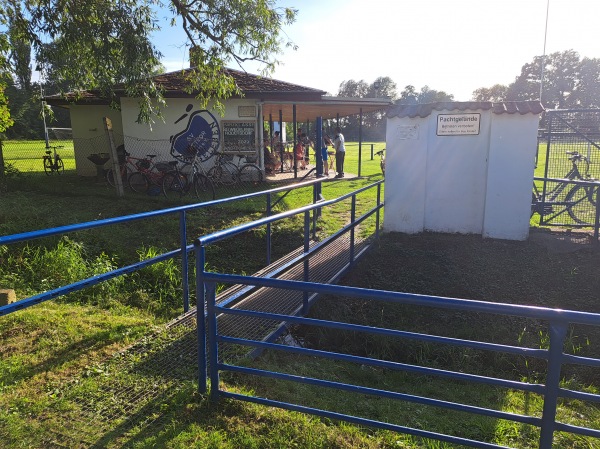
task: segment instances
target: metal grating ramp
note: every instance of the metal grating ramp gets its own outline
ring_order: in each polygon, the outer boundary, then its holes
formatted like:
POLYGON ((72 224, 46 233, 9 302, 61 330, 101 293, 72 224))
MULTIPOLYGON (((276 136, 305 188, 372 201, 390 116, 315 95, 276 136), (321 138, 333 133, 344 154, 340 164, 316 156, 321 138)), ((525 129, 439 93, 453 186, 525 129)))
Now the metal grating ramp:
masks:
MULTIPOLYGON (((295 315, 301 313, 304 301, 303 292, 262 287, 250 292, 235 302, 231 307, 248 310, 289 315, 295 315)), ((342 237, 332 241, 311 256, 309 260, 309 282, 332 283, 349 267, 350 257, 350 239, 342 237)), ((273 337, 286 324, 279 321, 250 317, 246 317, 223 314, 218 319, 219 334, 237 338, 262 341, 273 337)), ((245 355, 251 350, 246 346, 220 344, 220 360, 230 360, 245 355)), ((303 262, 300 261, 282 274, 275 276, 279 279, 302 281, 304 277, 303 262)), ((231 294, 235 294, 239 286, 235 286, 218 295, 217 303, 227 302, 231 294)), ((255 276, 266 276, 285 262, 277 261, 276 263, 255 274, 255 276)), ((368 242, 365 240, 355 241, 355 255, 358 255, 368 247, 368 242)), ((303 252, 301 248, 294 252, 294 256, 299 256, 303 252)), ((295 258, 288 255, 287 260, 295 258)), ((309 301, 315 297, 309 295, 309 301)), ((313 246, 317 243, 312 241, 313 246)))
MULTIPOLYGON (((192 309, 163 328, 156 330, 127 349, 108 360, 101 366, 102 372, 95 381, 99 386, 92 397, 87 390, 76 388, 87 381, 85 375, 61 387, 56 397, 70 404, 68 411, 64 410, 58 419, 61 424, 54 427, 44 447, 53 448, 96 448, 126 446, 136 440, 136 436, 145 429, 167 425, 168 413, 155 413, 160 404, 167 403, 182 391, 194 394, 198 376, 197 353, 196 310, 192 309), (111 401, 99 401, 98 397, 110 397, 111 401), (136 379, 134 388, 131 379, 136 379)), ((309 261, 311 281, 324 283, 333 282, 349 264, 349 238, 342 237, 330 243, 314 254, 309 261)), ((243 295, 232 307, 291 314, 300 310, 303 302, 302 293, 274 289, 260 288, 243 295)), ((219 320, 220 330, 241 338, 262 340, 271 337, 283 324, 269 320, 251 320, 224 314, 219 320)), ((255 276, 266 276, 281 269, 303 254, 303 248, 299 248, 256 273, 255 276)), ((230 345, 220 350, 220 357, 227 359, 248 356, 248 348, 230 345)), ((303 263, 299 262, 277 277, 301 280, 303 276, 303 263)), ((244 286, 233 286, 219 295, 218 302, 223 302, 243 291, 244 286)), ((357 256, 368 247, 368 241, 356 239, 355 249, 357 256)), ((318 242, 310 242, 313 247, 318 242)))

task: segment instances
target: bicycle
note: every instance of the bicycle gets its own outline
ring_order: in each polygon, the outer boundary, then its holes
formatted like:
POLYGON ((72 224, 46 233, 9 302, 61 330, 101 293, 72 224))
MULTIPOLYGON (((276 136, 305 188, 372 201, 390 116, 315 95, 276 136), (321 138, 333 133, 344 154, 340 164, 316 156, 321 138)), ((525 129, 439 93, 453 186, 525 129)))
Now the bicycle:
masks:
MULTIPOLYGON (((144 158, 139 158, 131 156, 130 153, 119 147, 117 150, 119 161, 119 169, 123 183, 123 186, 128 186, 129 177, 134 173, 140 170, 140 167, 150 167, 153 163, 153 159, 157 155, 148 155, 144 158)), ((114 173, 112 168, 107 170, 105 177, 110 186, 114 187, 115 185, 114 173)))
POLYGON ((162 191, 165 197, 170 198, 176 197, 180 198, 188 193, 193 188, 196 196, 201 202, 215 200, 215 191, 214 186, 210 179, 203 173, 197 162, 197 155, 190 158, 181 158, 174 156, 177 159, 168 163, 171 168, 162 178, 162 191), (178 168, 182 162, 184 169, 178 168), (189 167, 189 171, 184 168, 189 167))
POLYGON ((168 171, 172 170, 172 167, 166 162, 160 162, 154 163, 153 159, 156 155, 147 155, 147 158, 139 159, 135 164, 137 170, 128 176, 128 185, 135 193, 147 193, 151 188, 153 186, 160 188, 163 178, 168 171))
MULTIPOLYGON (((258 185, 263 182, 264 178, 263 173, 259 166, 252 162, 252 156, 245 156, 241 154, 238 154, 238 163, 236 166, 238 170, 238 181, 243 184, 249 184, 258 185), (242 163, 242 159, 244 162, 242 163)), ((254 160, 256 159, 254 155, 254 160)))
POLYGON ((226 155, 223 153, 219 153, 215 152, 212 157, 215 157, 215 162, 212 168, 211 167, 207 174, 208 178, 215 184, 220 184, 230 186, 237 184, 239 181, 239 169, 234 163, 226 159, 226 155))
POLYGON ((380 156, 380 167, 383 175, 385 178, 385 148, 381 150, 376 152, 375 154, 379 156, 380 156))
POLYGON ((48 149, 44 152, 46 153, 43 157, 43 165, 44 171, 46 175, 50 175, 54 173, 61 174, 64 172, 64 162, 57 153, 57 149, 63 148, 63 146, 51 146, 52 150, 48 149))
MULTIPOLYGON (((558 182, 556 186, 550 190, 545 192, 540 192, 534 181, 533 185, 532 198, 531 216, 536 213, 543 215, 548 215, 554 213, 554 206, 564 206, 565 209, 555 214, 558 215, 565 210, 574 221, 579 224, 589 224, 594 223, 597 198, 597 186, 574 185, 564 196, 564 201, 559 199, 571 183, 565 181, 563 182, 558 182), (585 208, 575 207, 586 201, 592 206, 585 208)), ((588 158, 576 151, 566 152, 572 164, 571 168, 563 178, 569 180, 596 181, 589 173, 590 162, 588 158), (583 161, 585 164, 585 173, 582 175, 578 165, 583 161)))

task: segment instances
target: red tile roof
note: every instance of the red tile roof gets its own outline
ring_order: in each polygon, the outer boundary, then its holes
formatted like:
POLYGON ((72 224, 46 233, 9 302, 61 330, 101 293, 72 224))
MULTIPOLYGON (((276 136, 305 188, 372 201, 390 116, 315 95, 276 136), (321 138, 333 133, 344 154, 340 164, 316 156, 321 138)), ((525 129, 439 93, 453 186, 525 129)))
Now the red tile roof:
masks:
MULTIPOLYGON (((237 70, 226 68, 225 73, 231 76, 240 90, 245 94, 284 93, 302 93, 315 94, 319 96, 326 95, 325 91, 294 84, 237 70)), ((159 75, 154 78, 157 83, 167 91, 185 91, 185 75, 192 70, 187 68, 186 70, 178 71, 159 75)))
MULTIPOLYGON (((290 83, 237 70, 226 68, 225 73, 232 76, 237 86, 246 98, 255 98, 270 99, 274 97, 280 100, 287 100, 291 101, 299 99, 306 101, 318 101, 326 92, 321 90, 290 83)), ((154 76, 154 80, 159 87, 163 88, 167 97, 181 96, 188 97, 192 95, 186 92, 186 75, 192 69, 186 69, 154 76)), ((108 104, 108 99, 104 98, 99 91, 93 89, 77 93, 69 93, 65 96, 55 95, 45 97, 49 104, 63 105, 73 101, 89 104, 108 104)), ((124 87, 118 85, 114 88, 117 96, 125 95, 124 87)))

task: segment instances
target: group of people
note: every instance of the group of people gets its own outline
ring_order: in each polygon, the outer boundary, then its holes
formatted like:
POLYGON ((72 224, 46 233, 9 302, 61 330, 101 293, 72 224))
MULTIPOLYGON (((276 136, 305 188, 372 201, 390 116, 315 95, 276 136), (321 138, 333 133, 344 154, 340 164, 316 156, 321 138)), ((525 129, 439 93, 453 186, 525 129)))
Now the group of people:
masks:
MULTIPOLYGON (((315 149, 315 145, 300 128, 297 135, 296 144, 294 149, 293 156, 286 152, 282 152, 282 144, 279 131, 276 130, 270 143, 266 134, 264 140, 264 156, 265 170, 269 173, 273 173, 280 169, 282 164, 280 156, 293 158, 296 161, 298 169, 305 170, 309 159, 309 148, 315 149)), ((323 173, 327 176, 329 175, 328 152, 328 147, 333 146, 335 153, 336 170, 337 172, 336 178, 344 178, 344 172, 345 146, 345 141, 340 127, 335 127, 335 136, 333 140, 327 135, 323 134, 321 145, 321 150, 323 166, 323 173)))

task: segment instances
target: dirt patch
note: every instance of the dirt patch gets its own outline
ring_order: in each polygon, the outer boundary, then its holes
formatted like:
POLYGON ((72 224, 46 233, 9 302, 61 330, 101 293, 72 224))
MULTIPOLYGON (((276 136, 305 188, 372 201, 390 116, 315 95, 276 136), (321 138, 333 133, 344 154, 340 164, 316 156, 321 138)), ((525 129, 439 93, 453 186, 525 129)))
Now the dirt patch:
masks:
POLYGON ((534 243, 539 244, 545 247, 551 252, 556 253, 574 252, 583 249, 587 246, 591 246, 594 249, 600 249, 600 243, 596 243, 599 248, 594 248, 594 237, 593 232, 586 232, 580 231, 574 232, 570 230, 558 230, 536 229, 530 232, 529 240, 534 243))
POLYGON ((525 242, 487 239, 474 235, 425 233, 413 235, 397 233, 385 233, 357 268, 346 277, 345 282, 350 285, 423 294, 581 310, 600 313, 600 247, 592 244, 588 233, 531 232, 531 238, 525 242))
MULTIPOLYGON (((344 285, 425 295, 600 313, 600 252, 586 236, 578 234, 557 234, 536 233, 526 242, 487 239, 474 235, 424 233, 415 235, 384 233, 372 249, 340 283, 344 285)), ((466 312, 449 308, 379 302, 365 299, 326 297, 317 302, 310 313, 317 318, 420 333, 534 348, 546 346, 548 325, 541 320, 489 313, 466 312)), ((390 357, 397 361, 419 364, 422 357, 438 365, 462 371, 467 364, 475 370, 506 371, 516 379, 545 372, 545 363, 538 360, 506 359, 497 355, 479 354, 467 360, 472 355, 452 351, 441 345, 390 340, 333 330, 320 332, 309 329, 299 336, 310 345, 332 351, 339 347, 348 348, 352 353, 372 357, 390 357)), ((600 357, 600 327, 571 325, 565 348, 567 352, 587 357, 600 357)), ((563 369, 563 375, 593 384, 597 383, 597 375, 592 368, 571 367, 563 369)))

